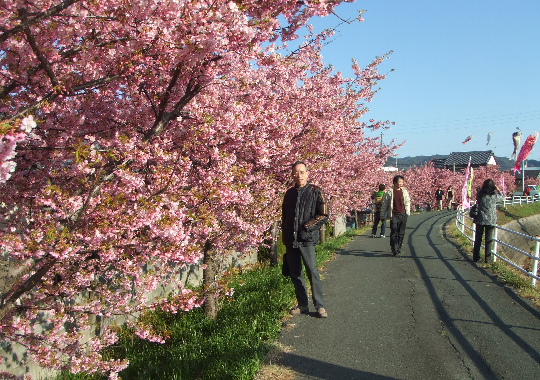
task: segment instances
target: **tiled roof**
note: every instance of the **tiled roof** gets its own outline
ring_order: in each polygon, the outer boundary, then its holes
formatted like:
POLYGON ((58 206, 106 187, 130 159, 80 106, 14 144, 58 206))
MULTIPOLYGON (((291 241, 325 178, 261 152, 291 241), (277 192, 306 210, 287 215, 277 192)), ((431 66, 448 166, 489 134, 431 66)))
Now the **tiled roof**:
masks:
MULTIPOLYGON (((539 178, 540 176, 540 170, 534 169, 535 170, 530 170, 526 168, 525 171, 525 177, 526 179, 531 178, 539 178)), ((521 179, 523 176, 523 174, 516 171, 515 174, 514 174, 517 179, 521 179)))
POLYGON ((454 165, 459 166, 467 166, 470 156, 471 160, 471 165, 482 165, 480 166, 487 165, 491 158, 495 154, 490 150, 486 151, 459 152, 452 152, 447 158, 444 164, 446 166, 450 166, 454 165))

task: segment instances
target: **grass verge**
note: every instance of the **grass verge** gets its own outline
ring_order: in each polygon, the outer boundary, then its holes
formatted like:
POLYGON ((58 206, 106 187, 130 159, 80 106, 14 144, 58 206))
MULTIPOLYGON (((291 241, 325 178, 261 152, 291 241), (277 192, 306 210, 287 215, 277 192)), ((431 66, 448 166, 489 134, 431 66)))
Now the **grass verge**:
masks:
MULTIPOLYGON (((139 339, 129 328, 123 328, 120 332, 120 340, 112 347, 108 348, 104 354, 112 358, 129 358, 130 366, 119 375, 124 380, 138 379, 213 380, 252 379, 263 363, 266 355, 273 346, 279 334, 284 319, 295 300, 294 290, 290 279, 281 275, 281 265, 276 267, 265 264, 258 264, 252 270, 229 274, 229 285, 234 288, 233 296, 224 301, 216 319, 212 321, 205 317, 200 309, 177 315, 156 311, 144 316, 157 328, 167 332, 169 338, 165 344, 158 344, 139 339)), ((352 230, 341 236, 331 239, 316 247, 318 267, 321 267, 346 243, 360 231, 352 230)), ((58 379, 103 379, 99 376, 72 375, 63 373, 58 379)))
POLYGON ((520 205, 499 206, 497 209, 497 218, 499 225, 503 225, 511 221, 516 220, 521 218, 535 215, 540 214, 540 202, 535 202, 535 203, 520 205))
MULTIPOLYGON (((481 259, 478 263, 481 267, 491 270, 496 276, 501 283, 512 288, 521 296, 532 301, 535 306, 540 307, 540 287, 537 285, 536 287, 531 285, 531 278, 501 260, 487 264, 483 262, 484 258, 483 250, 481 250, 481 259)), ((497 219, 500 226, 514 220, 535 215, 540 214, 540 202, 523 205, 516 205, 503 207, 499 206, 497 210, 497 219)), ((467 237, 463 236, 453 223, 448 230, 458 245, 466 252, 472 256, 473 244, 467 237)), ((466 224, 472 227, 472 222, 467 219, 466 224)), ((469 237, 472 231, 468 231, 469 237)))

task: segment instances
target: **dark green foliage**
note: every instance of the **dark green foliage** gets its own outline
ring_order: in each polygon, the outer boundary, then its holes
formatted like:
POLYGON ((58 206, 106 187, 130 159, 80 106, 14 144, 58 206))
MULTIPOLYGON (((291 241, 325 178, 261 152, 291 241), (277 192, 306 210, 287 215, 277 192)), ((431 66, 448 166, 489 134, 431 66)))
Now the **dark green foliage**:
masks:
POLYGON ((121 346, 122 357, 128 357, 130 361, 129 367, 119 375, 124 379, 251 379, 257 370, 272 341, 279 332, 281 321, 293 298, 294 294, 290 281, 282 276, 278 267, 274 268, 266 267, 245 273, 233 280, 231 285, 235 290, 233 297, 224 303, 215 322, 203 317, 202 310, 195 310, 185 314, 176 316, 158 312, 161 322, 166 325, 171 337, 162 346, 138 339, 123 339, 121 346))

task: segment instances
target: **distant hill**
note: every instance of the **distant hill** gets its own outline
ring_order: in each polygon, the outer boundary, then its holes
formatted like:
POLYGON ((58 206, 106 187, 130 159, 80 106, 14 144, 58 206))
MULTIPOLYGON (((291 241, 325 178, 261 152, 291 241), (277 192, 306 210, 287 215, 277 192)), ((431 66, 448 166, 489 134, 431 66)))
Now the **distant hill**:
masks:
MULTIPOLYGON (((495 158, 497 162, 497 163, 501 168, 503 170, 512 170, 515 164, 515 160, 511 160, 505 157, 498 157, 496 156, 495 158)), ((540 161, 530 159, 532 160, 526 160, 528 168, 529 167, 540 167, 540 161)))
MULTIPOLYGON (((419 166, 432 160, 442 159, 446 159, 449 155, 434 155, 432 156, 422 156, 400 157, 397 158, 397 167, 401 170, 405 170, 411 167, 419 166)), ((499 157, 495 156, 496 161, 502 170, 509 170, 513 169, 516 160, 512 160, 506 157, 499 157)), ((531 167, 540 167, 540 161, 536 160, 527 160, 528 166, 531 167)), ((387 160, 385 166, 396 166, 396 158, 392 157, 387 160)))

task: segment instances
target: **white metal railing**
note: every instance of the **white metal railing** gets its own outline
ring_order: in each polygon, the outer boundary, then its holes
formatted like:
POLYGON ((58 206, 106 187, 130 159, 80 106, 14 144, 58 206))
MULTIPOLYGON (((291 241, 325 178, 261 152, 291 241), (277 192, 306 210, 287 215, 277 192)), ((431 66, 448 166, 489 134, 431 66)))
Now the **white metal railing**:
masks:
POLYGON ((505 206, 509 205, 522 204, 526 204, 540 201, 540 197, 538 195, 532 196, 521 196, 518 195, 514 196, 506 197, 503 202, 498 203, 505 206))
MULTIPOLYGON (((492 250, 493 260, 496 261, 498 257, 503 261, 532 278, 532 285, 536 286, 536 280, 540 280, 538 274, 538 270, 540 251, 540 237, 534 237, 514 231, 499 226, 495 226, 494 232, 492 250), (504 242, 498 239, 498 232, 499 230, 507 232, 535 242, 533 255, 531 254, 504 242), (531 258, 533 261, 532 271, 529 272, 501 255, 497 253, 498 244, 531 258)), ((474 244, 475 238, 476 225, 468 215, 469 209, 464 209, 458 208, 458 211, 456 215, 456 226, 458 230, 474 244), (466 223, 467 219, 471 221, 472 228, 466 223), (470 230, 471 235, 467 234, 470 230)), ((486 247, 481 244, 482 249, 486 247)))

